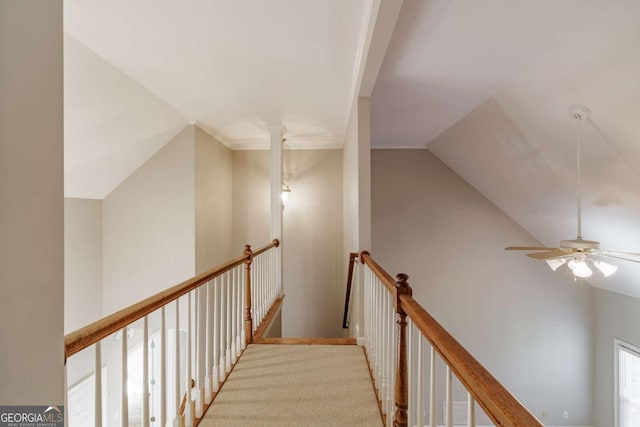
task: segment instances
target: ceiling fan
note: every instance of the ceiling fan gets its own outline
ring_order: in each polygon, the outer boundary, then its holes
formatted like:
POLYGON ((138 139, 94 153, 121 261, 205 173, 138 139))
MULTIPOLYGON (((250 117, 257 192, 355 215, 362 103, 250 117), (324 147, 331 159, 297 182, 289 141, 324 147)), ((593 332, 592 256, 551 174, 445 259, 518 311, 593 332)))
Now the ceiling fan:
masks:
POLYGON ((603 261, 598 258, 613 258, 640 263, 640 254, 636 253, 609 251, 601 250, 599 241, 583 240, 581 226, 581 206, 582 202, 581 183, 580 136, 581 122, 588 119, 590 115, 590 109, 584 106, 574 106, 571 110, 571 117, 576 120, 577 173, 577 238, 570 240, 561 240, 559 247, 510 246, 504 249, 510 251, 536 251, 525 255, 529 257, 540 260, 545 260, 551 269, 555 271, 562 266, 566 264, 576 277, 585 278, 589 277, 594 273, 589 265, 594 265, 606 278, 615 273, 618 267, 603 261))

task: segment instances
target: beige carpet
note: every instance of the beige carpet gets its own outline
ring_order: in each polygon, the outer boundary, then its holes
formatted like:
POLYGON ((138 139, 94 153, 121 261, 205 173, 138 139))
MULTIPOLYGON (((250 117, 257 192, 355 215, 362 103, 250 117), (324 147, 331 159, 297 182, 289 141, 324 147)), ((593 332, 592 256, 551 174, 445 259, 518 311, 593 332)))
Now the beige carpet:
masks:
POLYGON ((362 347, 348 345, 273 345, 257 344, 248 347, 201 422, 199 426, 382 426, 381 419, 362 347))

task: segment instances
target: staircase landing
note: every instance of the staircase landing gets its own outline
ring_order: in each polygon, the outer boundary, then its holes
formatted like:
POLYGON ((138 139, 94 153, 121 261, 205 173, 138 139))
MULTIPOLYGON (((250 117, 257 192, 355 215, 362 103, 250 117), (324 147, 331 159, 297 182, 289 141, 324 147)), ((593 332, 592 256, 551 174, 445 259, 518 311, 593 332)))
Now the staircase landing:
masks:
MULTIPOLYGON (((252 344, 246 349, 199 425, 206 426, 381 426, 382 422, 365 357, 362 348, 354 345, 293 345, 280 343, 276 344, 252 344)), ((313 344, 310 342, 301 342, 296 344, 313 344)))

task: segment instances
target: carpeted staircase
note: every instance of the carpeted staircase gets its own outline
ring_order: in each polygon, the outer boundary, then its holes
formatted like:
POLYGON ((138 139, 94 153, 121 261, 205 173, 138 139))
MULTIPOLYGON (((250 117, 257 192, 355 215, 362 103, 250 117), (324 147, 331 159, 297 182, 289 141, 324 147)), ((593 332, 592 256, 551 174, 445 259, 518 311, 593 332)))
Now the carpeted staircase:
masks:
POLYGON ((363 349, 355 345, 312 345, 254 344, 248 346, 202 420, 199 426, 380 426, 382 422, 363 349))

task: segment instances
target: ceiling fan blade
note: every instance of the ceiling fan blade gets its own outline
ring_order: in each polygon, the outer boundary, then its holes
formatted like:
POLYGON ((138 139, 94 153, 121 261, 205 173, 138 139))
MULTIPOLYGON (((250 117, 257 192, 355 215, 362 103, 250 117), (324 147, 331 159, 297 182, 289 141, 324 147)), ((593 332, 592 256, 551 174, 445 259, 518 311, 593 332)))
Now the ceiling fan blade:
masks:
POLYGON ((634 253, 617 252, 607 251, 599 251, 591 254, 593 255, 605 257, 612 258, 633 262, 640 263, 640 254, 634 253))
POLYGON ((560 249, 558 248, 542 247, 524 246, 510 246, 505 248, 505 250, 511 251, 516 250, 528 250, 553 251, 560 249))
POLYGON ((556 258, 560 258, 570 256, 573 251, 559 250, 560 249, 551 251, 535 253, 525 254, 529 257, 540 260, 544 260, 556 258))

